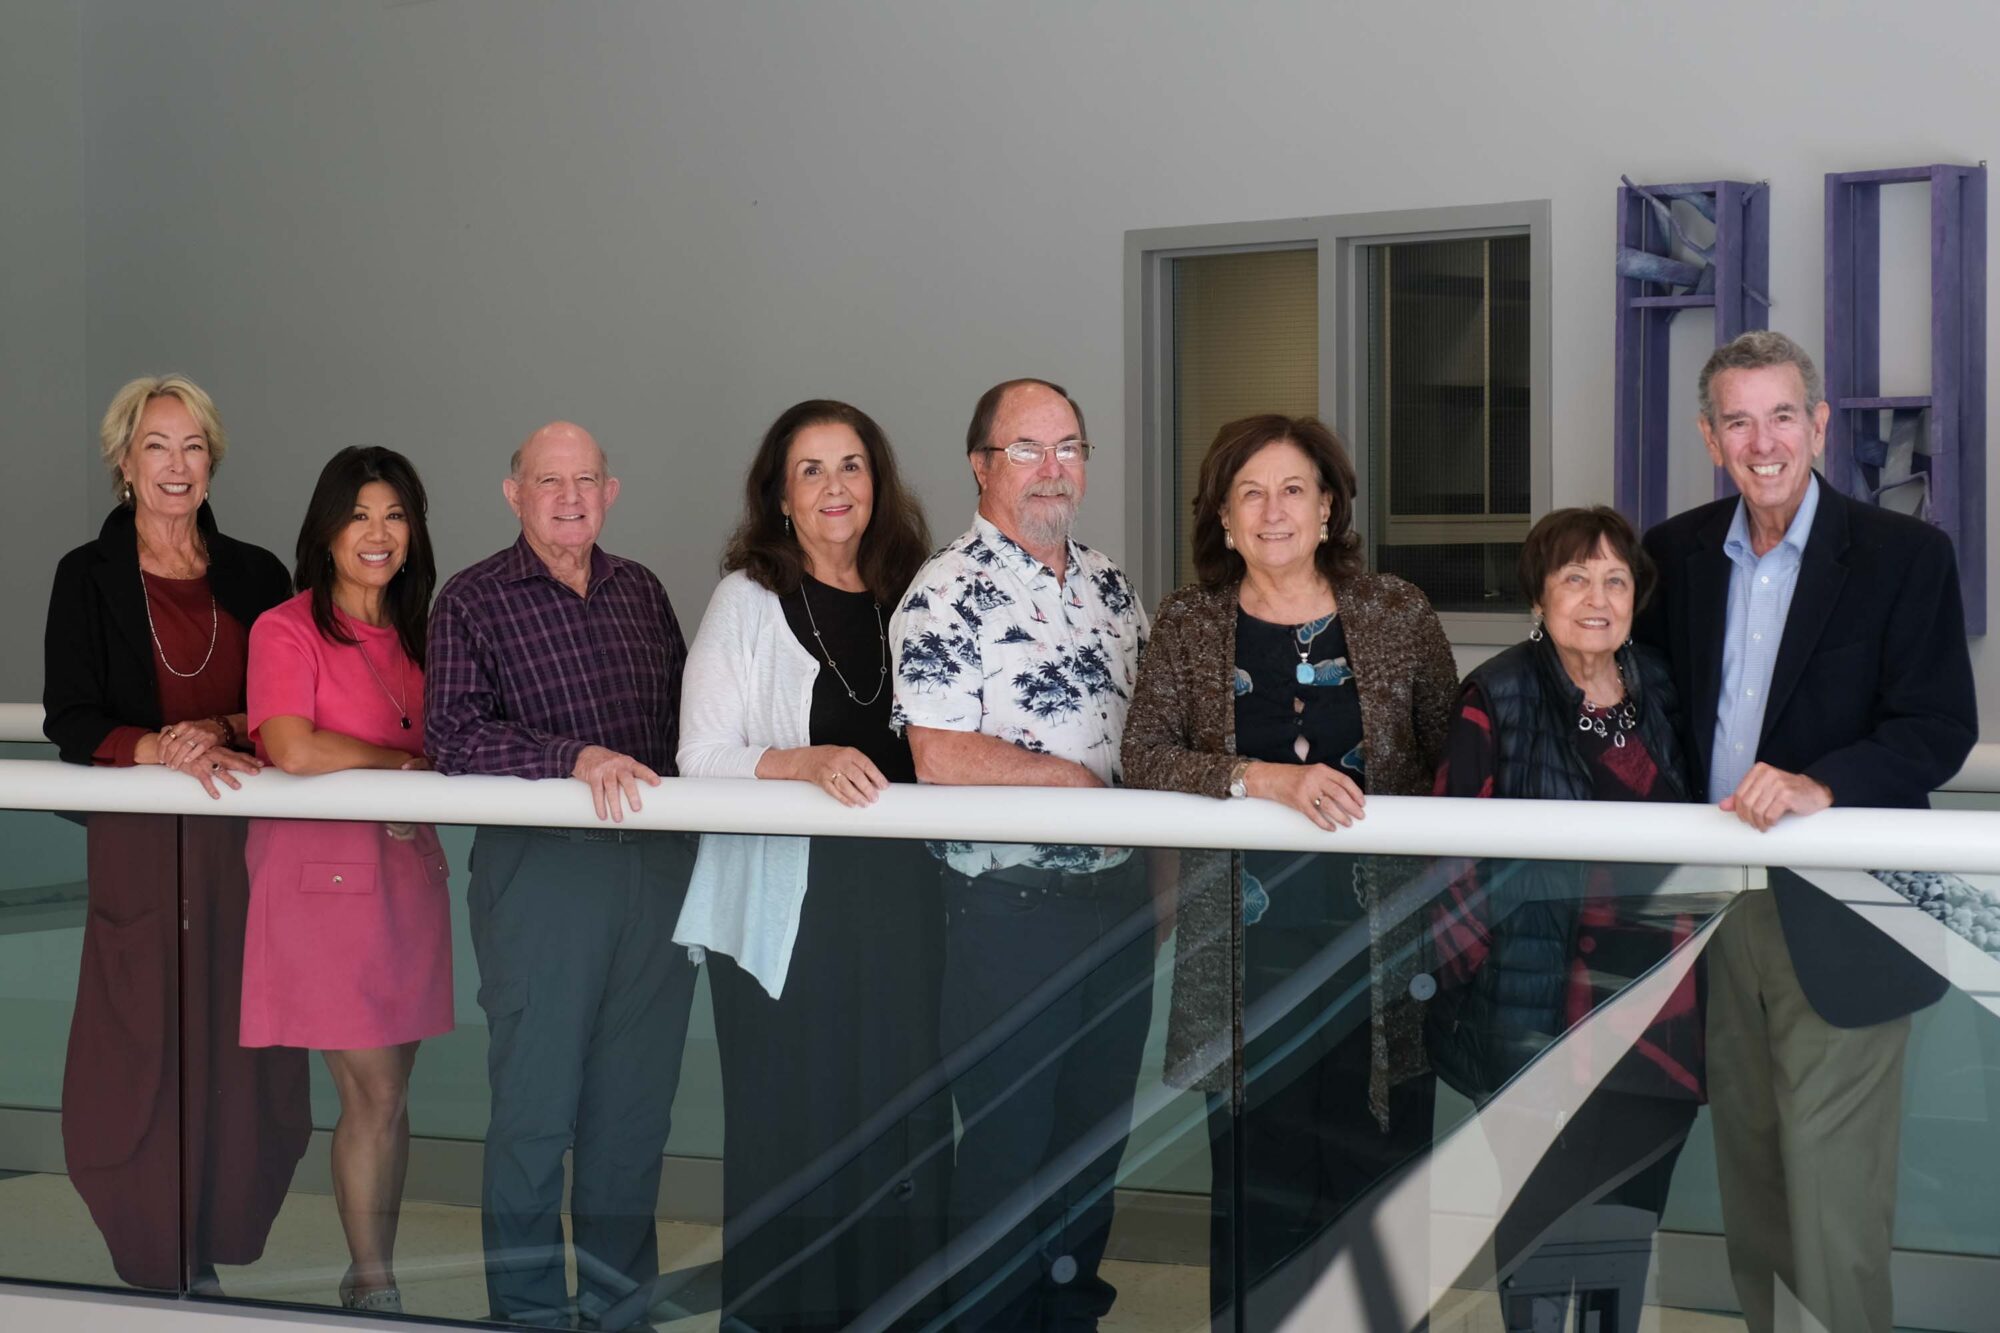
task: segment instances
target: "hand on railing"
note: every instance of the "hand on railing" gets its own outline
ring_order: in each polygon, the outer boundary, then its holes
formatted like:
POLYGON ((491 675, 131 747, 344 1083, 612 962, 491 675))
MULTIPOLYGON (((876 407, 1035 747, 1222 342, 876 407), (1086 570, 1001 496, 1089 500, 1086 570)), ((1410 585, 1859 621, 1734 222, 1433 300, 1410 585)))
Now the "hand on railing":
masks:
POLYGON ((241 789, 236 773, 256 773, 264 766, 253 756, 230 748, 224 743, 228 736, 222 726, 210 718, 170 724, 142 738, 134 748, 134 761, 140 764, 154 763, 184 773, 197 779, 211 798, 220 799, 219 782, 233 789, 241 789))
POLYGON ((1295 809, 1323 829, 1345 828, 1364 817, 1365 798, 1358 786, 1346 775, 1323 764, 1300 765, 1252 762, 1243 776, 1249 796, 1272 800, 1295 809))
POLYGON ((643 808, 638 784, 658 786, 661 780, 653 770, 630 756, 596 745, 586 747, 578 754, 571 775, 590 786, 596 817, 601 820, 623 821, 626 804, 635 815, 643 808))
POLYGON ((1808 815, 1830 808, 1833 802, 1832 792, 1824 785, 1806 775, 1791 773, 1761 762, 1754 765, 1734 792, 1719 803, 1719 808, 1761 831, 1767 831, 1787 814, 1808 815))

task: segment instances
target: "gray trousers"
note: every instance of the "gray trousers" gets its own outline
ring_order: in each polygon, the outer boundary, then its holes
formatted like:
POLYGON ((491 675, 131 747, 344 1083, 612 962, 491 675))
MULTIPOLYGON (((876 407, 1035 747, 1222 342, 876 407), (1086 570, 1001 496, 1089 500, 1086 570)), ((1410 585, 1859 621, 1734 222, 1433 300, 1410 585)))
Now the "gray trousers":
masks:
POLYGON ((1750 1333, 1813 1328, 1797 1318, 1801 1306, 1829 1333, 1882 1333, 1892 1327, 1891 1261, 1905 1051, 1911 1023, 1908 1016, 1863 1028, 1836 1028, 1817 1015, 1800 988, 1773 899, 1767 891, 1744 894, 1717 928, 1709 958, 1708 1078, 1726 1244, 1735 1285, 1750 1333))
POLYGON ((492 1105, 483 1163, 482 1224, 492 1318, 560 1328, 570 1324, 562 1219, 564 1153, 572 1152, 571 1212, 578 1277, 576 1311, 585 1324, 658 1271, 655 1208, 696 975, 685 950, 671 943, 693 861, 693 839, 678 834, 482 828, 475 838, 469 894, 471 933, 481 978, 478 1000, 487 1017, 492 1105))

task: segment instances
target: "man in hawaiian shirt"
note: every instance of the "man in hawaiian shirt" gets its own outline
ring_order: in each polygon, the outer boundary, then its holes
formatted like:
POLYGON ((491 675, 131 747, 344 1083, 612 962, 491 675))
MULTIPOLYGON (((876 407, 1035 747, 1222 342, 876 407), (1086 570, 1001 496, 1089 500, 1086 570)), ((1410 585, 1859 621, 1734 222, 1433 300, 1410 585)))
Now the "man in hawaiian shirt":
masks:
MULTIPOLYGON (((1110 1308, 1117 1292, 1097 1274, 1114 1212, 1111 1185, 1123 1150, 1150 1012, 1153 911, 1142 859, 1126 848, 954 842, 939 844, 948 921, 942 1020, 944 1050, 992 1044, 952 1085, 962 1129, 951 1196, 952 1299, 966 1304, 957 1326, 968 1329, 1090 1329, 1110 1308)), ((896 660, 894 724, 907 729, 920 781, 948 784, 1101 787, 1119 782, 1120 740, 1148 622, 1128 579, 1109 558, 1072 540, 1069 531, 1086 489, 1089 452, 1080 409, 1060 385, 1024 378, 999 384, 982 396, 967 434, 967 454, 981 496, 973 527, 922 567, 889 627, 896 660)))

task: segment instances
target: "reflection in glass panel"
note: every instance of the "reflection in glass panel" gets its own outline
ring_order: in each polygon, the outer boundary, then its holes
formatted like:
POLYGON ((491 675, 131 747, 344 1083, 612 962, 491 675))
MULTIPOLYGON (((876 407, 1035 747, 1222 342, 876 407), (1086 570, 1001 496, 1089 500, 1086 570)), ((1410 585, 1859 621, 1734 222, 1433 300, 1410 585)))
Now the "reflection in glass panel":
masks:
POLYGON ((242 821, 211 818, 184 829, 169 816, 110 814, 64 817, 8 811, 8 882, 0 892, 0 938, 15 963, 7 968, 10 1042, 2 1080, 15 1157, 1 1164, 14 1206, 2 1210, 19 1228, 3 1251, 7 1270, 23 1277, 173 1290, 214 1291, 220 1267, 256 1260, 266 1242, 309 1129, 304 1057, 298 1052, 246 1051, 237 1040, 246 887, 242 821))
POLYGON ((1614 1307, 1635 1319, 1644 1298, 1655 1229, 1702 1095, 1702 1034, 1695 965, 1706 929, 1742 885, 1741 873, 1631 866, 1249 853, 1243 857, 1244 1101, 1236 1128, 1242 1327, 1419 1328, 1428 1316, 1438 1328, 1622 1328, 1614 1307))
MULTIPOLYGON (((1726 958, 1754 931, 1778 932, 1789 893, 1869 922, 1948 989, 1899 1028, 1894 1170, 1874 1161, 1885 1193, 1823 1212, 1888 1218, 1895 1328, 1981 1330, 1999 1292, 2000 877, 1852 871, 1783 872, 1226 851, 1138 852, 1084 872, 1031 870, 990 853, 970 878, 941 861, 961 845, 821 839, 805 905, 772 994, 742 960, 706 958, 676 1086, 654 1068, 635 1073, 671 1105, 674 1126, 644 1213, 660 1278, 626 1283, 598 1318, 687 1327, 927 1329, 1097 1324, 1107 1330, 1745 1328, 1742 1250, 1776 1243, 1775 1222, 1731 1197, 1716 1103, 1754 1071, 1741 1046, 1716 1039, 1718 973, 1751 959, 1770 1003, 1777 947, 1726 958)), ((0 1001, 12 1038, 0 1060, 0 1276, 183 1289, 198 1275, 232 1298, 332 1306, 350 1259, 326 1164, 337 1101, 315 1056, 314 1137, 307 1144, 302 1051, 217 1039, 230 991, 229 856, 242 854, 238 822, 3 813, 9 860, 0 883, 0 1001), (147 934, 181 895, 197 940, 147 934)), ((515 839, 578 886, 602 875, 602 837, 439 830, 453 874, 454 1032, 423 1042, 411 1085, 412 1145, 395 1258, 407 1311, 484 1320, 496 1250, 480 1198, 493 1114, 491 997, 465 899, 515 839)), ((597 1261, 572 1193, 559 1196, 563 1277, 597 1261)), ((1825 1298, 1801 1278, 1767 1288, 1774 1309, 1825 1298)), ((1804 1113, 1882 1084, 1838 1077, 1804 1113)), ((550 1045, 535 1066, 555 1073, 575 1052, 550 1045)))
MULTIPOLYGON (((491 1081, 495 1031, 519 1011, 496 1001, 490 942, 493 906, 532 886, 529 868, 576 900, 622 846, 685 845, 679 837, 578 830, 438 830, 451 875, 455 1031, 422 1042, 410 1083, 411 1151, 394 1257, 403 1309, 412 1315, 489 1318, 495 1267, 556 1262, 570 1300, 594 1264, 608 1302, 592 1313, 599 1322, 726 1318, 750 1329, 975 1327, 988 1310, 1036 1322, 1108 1310, 1107 1328, 1193 1328, 1205 1323, 1209 1294, 1205 1232, 1208 1124, 1201 1095, 1168 1084, 1167 973, 1156 901, 1170 901, 1180 854, 1128 854, 1094 874, 1007 868, 966 878, 944 864, 956 844, 815 839, 797 933, 774 957, 704 958, 676 1086, 661 1060, 619 1066, 674 1122, 647 1210, 659 1278, 620 1285, 577 1222, 574 1187, 559 1202, 560 1247, 495 1246, 494 1208, 481 1202, 495 1125, 511 1093, 491 1081)), ((260 1261, 220 1273, 228 1296, 332 1306, 350 1259, 327 1167, 327 1135, 340 1103, 315 1056, 315 1136, 260 1261)), ((552 1084, 577 1051, 554 1041, 535 1047, 531 1064, 552 1084)), ((1196 1043, 1226 1081, 1229 1055, 1226 989, 1219 1042, 1196 1043)), ((711 837, 715 856, 755 853, 755 839, 711 837)), ((678 1033, 640 1024, 645 1040, 664 1049, 678 1033)), ((538 942, 553 952, 559 927, 544 921, 538 942)))

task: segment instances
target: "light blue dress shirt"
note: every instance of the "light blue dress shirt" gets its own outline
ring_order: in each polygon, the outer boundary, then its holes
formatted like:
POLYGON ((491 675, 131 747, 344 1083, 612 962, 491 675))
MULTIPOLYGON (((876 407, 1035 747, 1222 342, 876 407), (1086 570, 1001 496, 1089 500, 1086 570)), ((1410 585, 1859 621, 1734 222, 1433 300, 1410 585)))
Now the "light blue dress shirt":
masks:
POLYGON ((1781 542, 1759 558, 1752 547, 1746 506, 1740 499, 1723 548, 1732 563, 1720 686, 1707 797, 1712 804, 1732 794, 1756 761, 1769 689, 1806 545, 1817 508, 1820 479, 1815 476, 1781 542))

